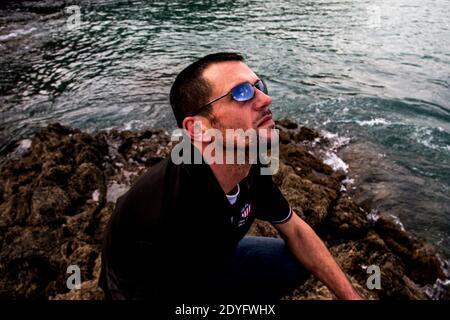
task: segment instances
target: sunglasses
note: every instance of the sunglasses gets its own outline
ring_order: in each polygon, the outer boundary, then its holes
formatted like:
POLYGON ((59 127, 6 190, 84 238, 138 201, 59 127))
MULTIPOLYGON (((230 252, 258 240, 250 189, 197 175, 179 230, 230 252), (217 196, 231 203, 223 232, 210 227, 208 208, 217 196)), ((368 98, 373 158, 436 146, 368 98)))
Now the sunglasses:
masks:
POLYGON ((259 79, 253 84, 246 82, 239 84, 234 87, 228 92, 222 96, 218 98, 213 100, 199 108, 196 112, 197 115, 202 109, 223 98, 229 95, 236 101, 241 102, 249 101, 254 97, 255 93, 255 88, 261 91, 267 95, 268 91, 267 87, 263 80, 259 79))

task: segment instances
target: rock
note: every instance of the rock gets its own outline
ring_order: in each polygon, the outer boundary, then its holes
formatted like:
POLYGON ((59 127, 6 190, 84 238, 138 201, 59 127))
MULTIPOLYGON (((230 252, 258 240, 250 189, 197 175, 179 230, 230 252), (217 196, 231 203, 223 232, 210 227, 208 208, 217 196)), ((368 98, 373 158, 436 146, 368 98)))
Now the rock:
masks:
POLYGON ((306 220, 306 222, 314 228, 324 220, 328 213, 328 209, 332 202, 337 196, 336 191, 313 183, 310 180, 302 178, 292 172, 285 177, 281 186, 281 190, 292 207, 300 216, 306 220))
POLYGON ((313 141, 318 138, 320 137, 318 132, 309 128, 303 127, 301 127, 300 130, 293 135, 293 140, 298 143, 300 142, 309 141, 313 141))
MULTIPOLYGON (((98 286, 98 280, 100 275, 101 265, 101 259, 99 255, 95 260, 93 265, 92 274, 93 280, 82 281, 79 289, 74 288, 66 293, 61 293, 54 296, 50 296, 48 300, 100 300, 104 299, 104 294, 102 290, 98 286)), ((92 254, 87 255, 88 260, 92 260, 92 254)), ((99 249, 91 251, 94 252, 99 251, 97 250, 99 249)), ((91 252, 90 250, 87 251, 91 252)))
MULTIPOLYGON (((26 143, 17 142, 5 153, 0 172, 0 299, 103 299, 103 294, 97 285, 100 268, 100 251, 105 227, 113 210, 117 192, 127 189, 149 167, 169 155, 173 145, 168 134, 160 129, 137 132, 111 130, 92 135, 57 124, 50 124, 26 143), (66 285, 67 267, 73 264, 79 265, 82 275, 81 290, 69 290, 66 285), (20 152, 16 150, 21 145, 27 147, 20 152)), ((282 120, 276 123, 280 131, 280 167, 273 179, 290 203, 295 212, 314 228, 323 239, 360 294, 366 299, 420 299, 448 297, 448 281, 442 268, 439 253, 434 247, 416 238, 401 228, 394 220, 382 215, 374 224, 368 222, 366 212, 341 189, 341 183, 346 177, 345 173, 334 171, 319 158, 323 150, 316 151, 331 143, 316 131, 300 126, 290 120, 282 120), (381 290, 369 290, 366 284, 368 277, 367 269, 371 265, 379 266, 381 273, 381 290)), ((332 293, 312 276, 308 281, 284 299, 337 299, 332 293)), ((270 237, 280 237, 275 228, 267 222, 256 220, 248 234, 270 237)))
POLYGON ((58 250, 60 235, 58 231, 53 231, 52 229, 35 227, 23 229, 17 226, 9 229, 6 235, 5 244, 2 248, 0 255, 1 288, 0 297, 5 298, 45 299, 47 297, 46 293, 46 289, 50 282, 56 279, 61 262, 58 258, 58 250))
POLYGON ((277 173, 276 174, 272 176, 273 182, 280 188, 285 178, 290 174, 295 174, 295 173, 291 166, 287 165, 286 165, 282 162, 280 162, 279 165, 279 169, 277 173))
POLYGON ((345 272, 353 276, 365 289, 366 294, 379 299, 401 300, 408 299, 428 299, 423 291, 405 275, 405 265, 394 255, 388 250, 379 247, 377 251, 370 251, 365 242, 357 242, 351 241, 329 248, 333 255, 345 272), (381 272, 380 279, 381 289, 375 289, 369 290, 366 283, 371 274, 367 273, 367 268, 372 265, 378 267, 381 272))
POLYGON ((330 251, 337 262, 346 273, 351 275, 360 281, 361 284, 365 284, 367 279, 367 275, 364 268, 370 261, 376 263, 377 256, 373 256, 364 251, 364 246, 356 241, 349 241, 345 242, 341 242, 338 244, 328 246, 330 251))
POLYGON ((367 250, 370 252, 385 252, 389 250, 389 249, 386 244, 380 236, 373 230, 369 229, 367 233, 365 238, 363 240, 364 244, 367 246, 367 250))
POLYGON ((16 200, 13 196, 7 200, 7 201, 2 203, 0 206, 0 230, 6 228, 14 224, 16 214, 15 210, 16 200))
POLYGON ((291 138, 291 134, 289 132, 285 131, 280 131, 279 134, 279 138, 281 143, 283 144, 287 144, 291 142, 292 141, 291 138))
POLYGON ((434 283, 438 278, 445 279, 446 277, 439 258, 438 251, 433 246, 422 241, 409 234, 398 225, 395 220, 389 217, 380 217, 376 223, 376 229, 390 249, 392 251, 404 260, 406 265, 408 266, 406 271, 409 276, 420 285, 434 283))
POLYGON ((320 160, 308 152, 308 150, 304 147, 291 144, 286 145, 280 145, 280 160, 286 164, 289 164, 295 171, 297 175, 303 176, 307 176, 307 175, 315 172, 319 174, 330 175, 333 173, 332 168, 325 164, 320 160))
POLYGON ((78 247, 72 252, 68 258, 68 265, 76 265, 80 268, 81 274, 81 279, 90 279, 95 278, 93 274, 96 260, 100 255, 99 253, 101 249, 99 245, 94 245, 96 246, 90 244, 80 243, 78 247))
POLYGON ((93 164, 84 162, 77 168, 69 183, 69 188, 71 188, 79 194, 87 196, 90 198, 93 191, 96 190, 104 189, 104 180, 103 175, 100 169, 93 164))
MULTIPOLYGON (((336 300, 338 299, 335 294, 330 291, 324 284, 320 282, 314 277, 310 277, 303 285, 296 289, 290 294, 285 296, 280 300, 336 300)), ((359 284, 359 282, 352 277, 349 277, 349 279, 355 289, 360 295, 363 299, 368 300, 375 300, 377 296, 370 293, 370 292, 359 284)))
POLYGON ((385 242, 393 252, 404 257, 408 256, 415 247, 415 243, 412 237, 397 224, 395 220, 389 217, 380 216, 376 222, 375 226, 375 230, 378 232, 385 242))
POLYGON ((344 196, 345 197, 340 197, 333 209, 330 213, 327 218, 328 227, 331 232, 336 232, 341 237, 348 239, 354 239, 364 237, 370 227, 366 216, 367 214, 348 197, 344 196))
POLYGON ((47 162, 43 165, 43 169, 41 174, 40 181, 42 186, 51 185, 55 185, 64 186, 66 182, 69 178, 72 172, 72 166, 68 165, 58 165, 52 166, 52 164, 47 162))
POLYGON ((76 213, 75 215, 66 217, 65 222, 62 226, 66 234, 71 237, 75 237, 84 241, 89 241, 91 236, 87 234, 87 230, 88 230, 93 220, 93 216, 95 212, 95 208, 91 206, 85 210, 80 213, 76 213))
POLYGON ((91 222, 92 222, 91 226, 91 230, 88 229, 88 232, 91 231, 90 233, 92 236, 91 240, 95 243, 99 243, 98 244, 102 243, 103 239, 104 232, 105 230, 111 214, 112 214, 114 208, 114 204, 110 203, 107 203, 98 213, 91 222))
POLYGON ((65 191, 60 188, 55 186, 56 187, 38 187, 33 193, 31 201, 31 213, 27 221, 28 224, 33 226, 61 223, 61 216, 65 214, 70 207, 71 203, 70 199, 65 191))
POLYGON ((80 289, 73 289, 67 293, 63 294, 58 294, 53 297, 49 297, 49 300, 104 300, 104 295, 103 291, 99 288, 96 280, 89 280, 81 283, 80 289))
POLYGON ((1 205, 4 201, 4 186, 2 182, 4 182, 0 180, 0 203, 1 205))
POLYGON ((285 128, 286 129, 296 129, 298 128, 298 124, 297 123, 292 121, 288 119, 281 119, 276 121, 276 124, 281 126, 285 128))
POLYGON ((421 291, 419 287, 404 274, 402 272, 403 270, 399 268, 397 264, 388 261, 380 266, 382 283, 381 281, 382 290, 380 290, 379 295, 380 299, 397 300, 425 300, 428 298, 423 291, 421 291))
POLYGON ((71 258, 90 266, 85 276, 91 280, 94 276, 92 265, 100 250, 100 238, 95 223, 104 223, 105 217, 98 214, 105 201, 106 187, 101 167, 108 153, 108 146, 105 140, 56 124, 51 124, 34 137, 27 152, 8 154, 0 170, 3 200, 1 204, 0 221, 0 297, 22 299, 46 299, 54 294, 68 292, 65 283, 67 266, 71 258), (93 190, 98 190, 99 194, 97 203, 92 201, 93 190), (78 248, 91 248, 90 254, 81 254, 78 248))
POLYGON ((414 281, 420 285, 428 284, 434 282, 439 279, 444 280, 446 276, 443 270, 441 262, 439 258, 438 253, 435 247, 430 244, 425 243, 414 250, 410 256, 407 266, 407 272, 414 281))
POLYGON ((132 159, 138 163, 142 163, 148 166, 154 165, 169 155, 170 150, 171 149, 163 146, 168 144, 170 140, 170 136, 166 135, 162 130, 147 130, 141 133, 136 133, 126 132, 122 135, 123 141, 118 150, 125 158, 132 159))

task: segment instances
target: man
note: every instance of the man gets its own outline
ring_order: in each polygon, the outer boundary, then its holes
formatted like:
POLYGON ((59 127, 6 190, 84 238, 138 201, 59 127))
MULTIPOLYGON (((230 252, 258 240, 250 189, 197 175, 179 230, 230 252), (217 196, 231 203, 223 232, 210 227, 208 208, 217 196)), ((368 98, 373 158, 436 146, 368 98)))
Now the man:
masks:
MULTIPOLYGON (((221 163, 207 155, 204 148, 216 141, 205 133, 214 127, 225 136, 226 129, 254 130, 260 139, 271 142, 275 126, 269 107, 272 100, 263 81, 245 64, 242 56, 234 53, 217 53, 202 58, 184 69, 177 77, 171 89, 170 100, 178 126, 184 129, 192 144, 192 157, 200 155, 203 160, 201 164, 185 163, 175 164, 170 157, 150 168, 118 202, 108 225, 104 243, 100 284, 109 299, 145 299, 181 301, 204 299, 239 299, 254 300, 279 298, 302 283, 312 273, 342 299, 359 299, 358 295, 325 246, 312 229, 294 212, 273 182, 271 176, 260 174, 260 165, 248 163, 221 163), (255 218, 270 221, 284 239, 256 237, 244 237, 255 218)), ((235 136, 233 142, 224 138, 224 149, 233 150, 249 147, 250 139, 235 136)))

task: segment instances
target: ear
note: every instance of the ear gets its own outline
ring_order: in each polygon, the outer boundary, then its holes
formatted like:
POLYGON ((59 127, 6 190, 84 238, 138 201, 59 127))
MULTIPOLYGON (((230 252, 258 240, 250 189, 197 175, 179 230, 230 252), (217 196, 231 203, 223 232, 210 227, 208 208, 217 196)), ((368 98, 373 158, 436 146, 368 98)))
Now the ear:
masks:
POLYGON ((188 116, 183 120, 182 125, 183 128, 193 141, 202 142, 211 142, 211 137, 205 133, 209 128, 209 122, 204 117, 198 116, 188 116))

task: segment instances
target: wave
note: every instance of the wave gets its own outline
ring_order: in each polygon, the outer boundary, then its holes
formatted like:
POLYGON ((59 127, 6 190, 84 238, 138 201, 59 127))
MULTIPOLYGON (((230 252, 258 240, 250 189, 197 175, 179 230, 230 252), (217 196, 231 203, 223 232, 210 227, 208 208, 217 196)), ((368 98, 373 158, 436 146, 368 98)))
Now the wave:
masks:
POLYGON ((355 121, 358 125, 363 126, 371 126, 369 127, 380 125, 388 125, 392 124, 391 122, 383 118, 373 118, 375 119, 367 120, 362 120, 364 121, 357 120, 355 121))
POLYGON ((440 127, 436 128, 426 127, 416 127, 414 132, 412 133, 411 137, 413 140, 429 149, 445 151, 450 151, 450 142, 443 138, 439 139, 439 135, 447 135, 446 131, 440 127))
POLYGON ((0 41, 6 41, 17 38, 18 37, 30 34, 36 30, 38 30, 34 27, 32 27, 28 29, 19 29, 12 32, 8 34, 4 35, 0 35, 0 41))

